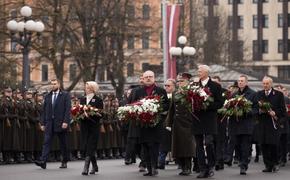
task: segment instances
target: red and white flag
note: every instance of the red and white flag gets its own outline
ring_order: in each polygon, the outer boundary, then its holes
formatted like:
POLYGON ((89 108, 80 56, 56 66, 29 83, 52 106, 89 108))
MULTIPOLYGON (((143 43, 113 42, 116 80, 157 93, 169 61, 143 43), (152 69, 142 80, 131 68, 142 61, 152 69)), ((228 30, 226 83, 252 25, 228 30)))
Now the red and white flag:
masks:
POLYGON ((170 56, 169 51, 171 47, 176 47, 177 38, 178 28, 179 26, 181 5, 175 4, 171 4, 173 5, 167 5, 166 10, 167 10, 166 14, 167 14, 167 31, 168 44, 166 48, 167 48, 168 55, 167 64, 167 77, 170 78, 176 78, 176 58, 170 56))

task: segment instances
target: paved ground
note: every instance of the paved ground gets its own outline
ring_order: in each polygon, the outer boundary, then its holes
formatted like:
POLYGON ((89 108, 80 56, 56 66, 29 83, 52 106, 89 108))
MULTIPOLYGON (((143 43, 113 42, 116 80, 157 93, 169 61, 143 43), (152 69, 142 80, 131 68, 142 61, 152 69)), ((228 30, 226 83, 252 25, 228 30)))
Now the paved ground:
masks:
MULTIPOLYGON (((68 169, 59 169, 59 163, 47 163, 47 169, 43 170, 31 164, 8 165, 4 165, 0 166, 0 180, 71 180, 86 179, 109 180, 139 180, 151 178, 163 180, 173 180, 180 179, 184 180, 195 179, 197 174, 193 174, 187 177, 176 175, 180 172, 177 170, 175 165, 169 165, 166 170, 159 170, 159 175, 156 177, 145 177, 140 173, 136 170, 138 169, 137 165, 132 165, 128 166, 124 165, 123 160, 106 160, 98 161, 100 172, 96 175, 92 175, 85 177, 81 175, 83 165, 83 161, 68 162, 68 169)), ((209 179, 226 180, 238 179, 249 180, 289 180, 290 178, 290 163, 289 163, 277 173, 262 173, 263 166, 261 162, 259 163, 251 163, 249 167, 248 174, 247 176, 243 176, 239 175, 239 169, 236 164, 231 167, 227 167, 224 171, 220 171, 216 172, 214 177, 209 179)))

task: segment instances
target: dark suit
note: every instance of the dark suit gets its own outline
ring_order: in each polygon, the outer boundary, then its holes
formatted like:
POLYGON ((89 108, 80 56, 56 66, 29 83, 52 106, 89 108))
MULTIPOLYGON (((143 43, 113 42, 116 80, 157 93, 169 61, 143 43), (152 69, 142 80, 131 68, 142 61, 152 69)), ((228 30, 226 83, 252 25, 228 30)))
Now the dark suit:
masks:
POLYGON ((255 112, 258 116, 258 138, 259 142, 262 146, 262 151, 264 162, 265 165, 267 169, 274 169, 274 168, 278 163, 278 146, 280 141, 280 137, 281 131, 279 124, 280 124, 281 119, 285 118, 286 114, 286 111, 284 97, 282 93, 276 90, 272 89, 270 93, 267 97, 264 90, 258 92, 256 97, 255 100, 254 108, 255 112), (275 129, 271 116, 267 113, 264 113, 260 111, 259 110, 258 101, 262 100, 270 103, 272 109, 275 113, 279 120, 275 121, 276 127, 275 129))
MULTIPOLYGON (((207 87, 212 94, 213 99, 214 97, 214 102, 211 102, 207 109, 196 112, 196 116, 200 119, 199 120, 195 119, 193 121, 193 133, 195 136, 196 142, 196 146, 198 162, 200 169, 202 172, 206 172, 212 169, 215 165, 215 156, 213 140, 214 140, 214 135, 217 134, 217 109, 221 108, 223 104, 222 89, 220 85, 210 79, 209 79, 208 83, 203 87, 207 87), (206 164, 206 161, 204 145, 206 146, 207 162, 206 164)), ((201 81, 200 84, 202 86, 201 81)))
MULTIPOLYGON (((250 154, 251 144, 251 138, 253 131, 254 127, 253 114, 254 113, 250 112, 249 113, 237 119, 235 116, 231 117, 229 123, 229 130, 230 138, 229 149, 230 163, 232 160, 233 152, 236 145, 236 150, 239 158, 240 164, 240 168, 243 168, 248 169, 249 158, 250 154)), ((248 100, 252 102, 254 101, 255 96, 255 92, 247 86, 246 86, 243 91, 239 91, 233 95, 233 97, 237 95, 242 95, 248 100)))
MULTIPOLYGON (((140 141, 144 149, 144 153, 146 161, 148 172, 152 172, 152 169, 156 169, 157 167, 158 156, 159 146, 161 140, 162 124, 164 122, 161 122, 154 127, 147 128, 149 127, 141 127, 140 130, 140 141)), ((138 88, 134 93, 132 99, 133 102, 141 99, 149 95, 158 95, 162 97, 162 105, 163 111, 167 111, 169 108, 169 102, 166 91, 162 88, 155 86, 152 92, 152 94, 147 94, 145 88, 145 87, 138 88)), ((162 120, 164 121, 164 120, 166 116, 164 116, 162 120)))
POLYGON ((63 158, 62 162, 66 162, 68 161, 67 138, 67 129, 69 128, 63 129, 61 124, 65 123, 69 124, 71 120, 70 114, 71 106, 71 100, 70 95, 68 92, 62 91, 60 90, 54 103, 53 105, 52 102, 52 92, 51 92, 45 96, 42 113, 41 122, 45 127, 45 134, 43 147, 41 160, 45 162, 47 161, 48 157, 50 151, 51 143, 55 134, 57 135, 60 141, 61 150, 63 158))

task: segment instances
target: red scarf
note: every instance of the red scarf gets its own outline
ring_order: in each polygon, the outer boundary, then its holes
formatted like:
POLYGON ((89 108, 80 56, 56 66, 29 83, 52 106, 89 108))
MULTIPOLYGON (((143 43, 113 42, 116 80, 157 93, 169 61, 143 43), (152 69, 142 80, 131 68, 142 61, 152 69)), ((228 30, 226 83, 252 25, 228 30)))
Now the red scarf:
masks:
POLYGON ((154 89, 156 85, 154 84, 153 84, 149 86, 145 86, 145 90, 148 96, 151 95, 152 95, 153 89, 154 89))

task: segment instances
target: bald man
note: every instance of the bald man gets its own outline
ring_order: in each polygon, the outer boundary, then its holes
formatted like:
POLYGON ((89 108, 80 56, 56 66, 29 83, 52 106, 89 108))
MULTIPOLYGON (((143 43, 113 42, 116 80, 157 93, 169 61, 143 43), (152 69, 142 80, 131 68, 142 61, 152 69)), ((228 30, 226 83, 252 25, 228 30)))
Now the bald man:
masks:
POLYGON ((286 115, 286 111, 284 97, 282 93, 272 88, 273 84, 273 80, 269 77, 265 76, 262 81, 263 85, 263 90, 257 92, 256 97, 254 103, 254 111, 257 115, 258 121, 257 127, 258 131, 258 140, 262 147, 262 152, 265 168, 262 172, 276 172, 279 170, 278 163, 278 148, 280 137, 280 122, 286 115), (258 102, 260 101, 269 102, 271 105, 271 110, 267 112, 262 111, 259 107, 258 102))
MULTIPOLYGON (((141 127, 140 130, 140 140, 143 149, 148 172, 142 175, 147 176, 156 176, 158 173, 157 169, 158 155, 159 147, 161 139, 162 125, 163 121, 164 121, 166 116, 164 116, 161 122, 154 127, 141 127)), ((162 106, 164 112, 168 110, 169 106, 169 102, 166 91, 162 88, 157 86, 155 82, 155 76, 154 72, 150 71, 147 71, 143 73, 143 84, 144 86, 137 89, 136 90, 132 97, 132 101, 134 102, 139 100, 147 96, 154 95, 160 96, 164 99, 161 102, 163 103, 162 106)))

